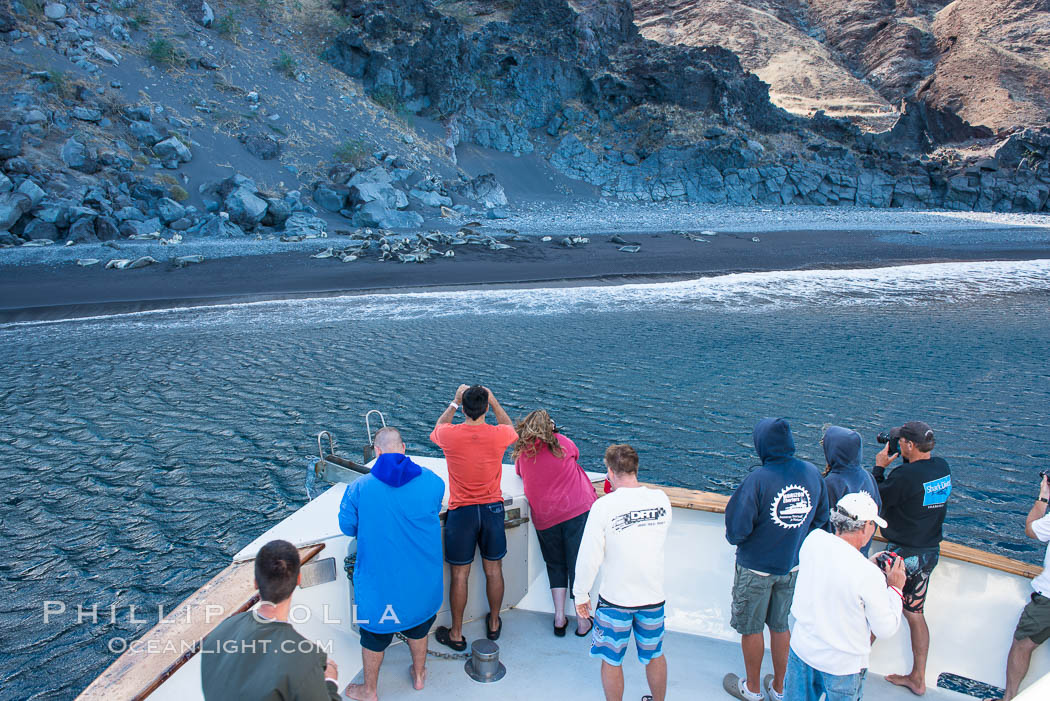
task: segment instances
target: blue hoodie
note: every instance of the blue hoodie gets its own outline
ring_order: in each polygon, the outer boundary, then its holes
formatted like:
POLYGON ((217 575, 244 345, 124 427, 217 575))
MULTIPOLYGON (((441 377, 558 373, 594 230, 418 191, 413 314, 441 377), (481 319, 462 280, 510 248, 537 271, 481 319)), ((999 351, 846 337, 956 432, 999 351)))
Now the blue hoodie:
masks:
MULTIPOLYGON (((824 477, 828 493, 829 507, 833 508, 844 495, 853 493, 864 492, 871 496, 881 512, 882 503, 878 487, 873 476, 862 467, 863 457, 862 439, 859 433, 839 426, 829 426, 824 435, 823 446, 827 464, 831 470, 824 477)), ((868 554, 870 543, 860 550, 864 555, 868 554)))
POLYGON ((823 528, 829 521, 829 512, 827 491, 820 473, 814 465, 794 457, 795 447, 789 424, 783 419, 764 418, 757 423, 753 434, 756 451, 763 465, 748 475, 729 500, 725 510, 726 536, 729 543, 737 546, 736 563, 742 567, 773 575, 785 575, 798 565, 798 553, 804 539, 812 529, 823 528))
POLYGON ((872 475, 863 467, 862 438, 857 432, 837 426, 830 426, 825 433, 823 444, 826 460, 830 470, 824 479, 828 490, 829 506, 834 506, 846 494, 864 492, 872 497, 881 510, 881 499, 878 487, 872 475))
POLYGON ((362 476, 348 486, 340 505, 339 524, 343 534, 357 537, 357 557, 354 574, 354 600, 358 625, 373 633, 391 633, 414 627, 437 613, 443 600, 443 574, 440 514, 445 487, 443 480, 431 471, 416 464, 403 454, 385 453, 378 457, 369 475, 362 476))

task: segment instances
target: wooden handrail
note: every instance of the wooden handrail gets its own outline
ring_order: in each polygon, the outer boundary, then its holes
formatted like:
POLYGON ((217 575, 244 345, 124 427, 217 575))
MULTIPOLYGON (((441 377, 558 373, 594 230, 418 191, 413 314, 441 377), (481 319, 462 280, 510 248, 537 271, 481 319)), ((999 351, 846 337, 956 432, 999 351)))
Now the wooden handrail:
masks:
MULTIPOLYGON (((249 610, 260 600, 255 588, 253 560, 232 563, 189 597, 125 651, 77 697, 77 701, 138 701, 147 697, 197 653, 204 638, 227 617, 249 610), (211 621, 218 616, 212 612, 217 605, 222 611, 222 617, 211 621)), ((306 564, 325 548, 323 542, 299 548, 301 562, 306 564)))
MULTIPOLYGON (((1003 556, 949 541, 942 541, 940 548, 941 556, 986 567, 1007 573, 1032 579, 1041 574, 1041 567, 1003 556)), ((717 513, 724 513, 729 497, 724 495, 682 488, 650 484, 644 486, 660 489, 667 494, 673 507, 717 513)), ((602 495, 602 482, 595 482, 597 493, 602 495)), ((885 539, 879 532, 875 538, 885 543, 885 539)))

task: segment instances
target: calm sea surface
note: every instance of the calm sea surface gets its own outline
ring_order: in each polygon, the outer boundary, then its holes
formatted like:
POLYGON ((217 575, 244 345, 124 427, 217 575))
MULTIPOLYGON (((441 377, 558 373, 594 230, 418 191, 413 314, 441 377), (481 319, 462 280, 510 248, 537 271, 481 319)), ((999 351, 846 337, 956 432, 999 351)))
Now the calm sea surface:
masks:
POLYGON ((734 275, 689 282, 618 287, 390 295, 232 306, 0 328, 0 480, 0 537, 6 556, 0 560, 0 698, 72 698, 114 658, 106 646, 113 636, 138 636, 155 622, 157 605, 172 607, 221 569, 239 548, 305 502, 304 467, 320 429, 331 429, 345 451, 364 442, 362 413, 378 407, 404 432, 411 453, 438 454, 426 435, 459 383, 485 382, 515 418, 545 406, 581 448, 584 467, 600 471, 601 453, 609 442, 630 442, 639 449, 644 480, 728 493, 756 462, 749 434, 757 417, 786 416, 795 430, 800 455, 823 465, 818 440, 823 423, 855 427, 865 438, 865 463, 872 464, 876 432, 914 418, 930 422, 955 477, 946 530, 951 539, 1035 563, 1041 554, 1023 535, 1023 521, 1050 453, 1047 440, 1050 393, 1050 261, 930 265, 878 270, 734 275), (43 625, 45 600, 118 609, 117 622, 77 623, 74 613, 43 625), (137 605, 142 623, 129 622, 128 606, 137 605))

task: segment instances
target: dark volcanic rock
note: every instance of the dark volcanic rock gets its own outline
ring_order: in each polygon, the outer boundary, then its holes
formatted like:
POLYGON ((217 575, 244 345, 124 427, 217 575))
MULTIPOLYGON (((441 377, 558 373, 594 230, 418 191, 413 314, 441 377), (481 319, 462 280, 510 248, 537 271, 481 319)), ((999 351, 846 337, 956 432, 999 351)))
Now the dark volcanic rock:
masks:
POLYGON ((14 227, 21 217, 30 210, 32 203, 29 197, 21 193, 14 193, 0 196, 0 231, 7 231, 14 227))
POLYGON ((66 239, 79 243, 85 243, 99 240, 96 234, 95 218, 90 217, 83 217, 74 222, 70 227, 66 239))
POLYGON ((6 159, 16 157, 20 155, 23 147, 23 128, 19 125, 10 121, 0 121, 0 158, 6 159))
POLYGON ((30 240, 39 239, 48 239, 54 241, 60 240, 60 236, 58 228, 53 223, 38 219, 32 219, 25 227, 22 233, 23 237, 30 240))
POLYGON ((247 135, 241 137, 241 141, 250 153, 261 160, 271 160, 277 158, 281 152, 281 146, 279 142, 269 136, 257 135, 247 135))
POLYGON ((111 217, 105 216, 101 216, 95 222, 95 230, 97 238, 102 241, 107 241, 119 238, 120 234, 118 226, 115 220, 111 217))
POLYGON ((61 151, 61 156, 65 164, 72 169, 89 174, 97 172, 98 168, 98 161, 94 149, 90 149, 74 137, 70 137, 63 145, 61 151))
POLYGON ((570 102, 580 102, 595 114, 613 118, 646 103, 731 116, 763 131, 786 122, 787 116, 768 102, 765 84, 743 71, 734 55, 726 50, 663 46, 640 38, 632 25, 630 6, 626 2, 604 3, 591 0, 571 9, 565 0, 522 0, 516 3, 509 23, 489 21, 467 34, 458 21, 439 12, 428 0, 343 0, 343 10, 351 24, 322 56, 345 73, 363 80, 370 93, 381 103, 448 121, 452 145, 462 139, 504 151, 527 152, 534 148, 528 130, 546 128, 570 102))

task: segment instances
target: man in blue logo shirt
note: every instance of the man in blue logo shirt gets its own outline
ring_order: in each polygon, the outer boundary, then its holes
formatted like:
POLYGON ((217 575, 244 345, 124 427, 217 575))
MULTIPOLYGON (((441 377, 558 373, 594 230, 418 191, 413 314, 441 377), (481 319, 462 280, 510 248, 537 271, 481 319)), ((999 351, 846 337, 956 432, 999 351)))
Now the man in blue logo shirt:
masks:
POLYGON ((933 431, 923 421, 912 421, 891 430, 891 438, 899 438, 900 454, 904 463, 887 474, 886 469, 899 455, 889 455, 890 442, 876 457, 876 466, 873 471, 882 501, 882 517, 889 525, 881 531, 888 541, 887 550, 897 553, 904 558, 907 578, 903 591, 905 620, 909 623, 913 655, 913 668, 909 675, 888 675, 886 679, 919 695, 925 692, 925 670, 929 647, 929 631, 923 612, 930 577, 938 561, 947 501, 951 493, 951 472, 945 459, 930 456, 935 443, 933 431))

